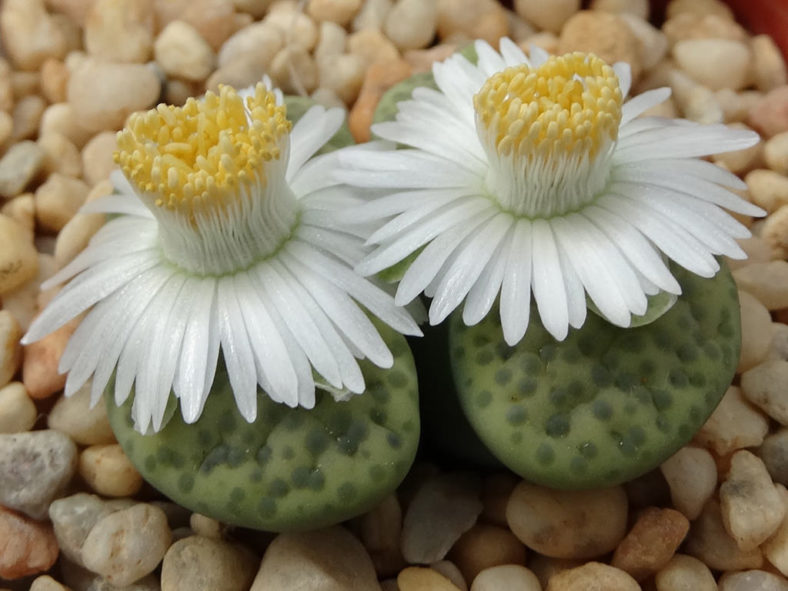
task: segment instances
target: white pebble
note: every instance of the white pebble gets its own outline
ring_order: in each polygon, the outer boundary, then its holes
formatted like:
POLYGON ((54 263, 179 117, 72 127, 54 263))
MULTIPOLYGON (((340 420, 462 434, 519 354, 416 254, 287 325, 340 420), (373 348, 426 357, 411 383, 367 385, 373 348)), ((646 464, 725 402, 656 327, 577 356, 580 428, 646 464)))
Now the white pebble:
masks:
POLYGON ((156 61, 167 74, 188 80, 201 81, 208 77, 214 67, 215 57, 213 50, 194 27, 187 23, 177 20, 168 24, 157 38, 154 44, 154 54, 156 61))
POLYGON ((344 27, 348 25, 358 13, 362 5, 362 0, 310 0, 307 6, 307 13, 315 20, 319 22, 333 22, 344 27))
POLYGON ((314 56, 318 63, 326 58, 341 55, 345 52, 347 33, 344 28, 330 21, 327 21, 320 24, 319 41, 314 51, 314 56))
MULTIPOLYGON (((35 277, 38 270, 38 260, 37 253, 28 231, 16 221, 4 215, 0 215, 0 271, 0 295, 16 290, 35 277)), ((8 363, 8 346, 7 341, 3 341, 3 348, 0 352, 0 356, 4 356, 5 363, 8 363)), ((4 385, 10 378, 2 380, 8 367, 3 366, 0 370, 0 385, 4 385)), ((8 332, 3 336, 8 337, 8 332)))
POLYGON ((554 33, 559 33, 565 22, 580 9, 580 0, 553 0, 549 2, 542 0, 515 0, 514 5, 515 11, 527 21, 546 31, 554 33))
POLYGON ((240 30, 231 36, 223 45, 218 54, 218 65, 222 67, 230 63, 239 56, 244 55, 252 56, 257 61, 266 66, 270 63, 274 56, 282 47, 284 43, 284 36, 278 27, 268 22, 257 22, 240 30))
POLYGON ((401 50, 416 49, 427 47, 435 36, 437 21, 437 0, 398 0, 387 14, 383 29, 388 38, 401 50))
MULTIPOLYGON (((22 350, 19 341, 22 335, 22 332, 16 318, 7 310, 0 310, 0 387, 5 387, 16 373, 22 360, 22 350)), ((0 229, 2 229, 2 224, 0 224, 0 229)))
POLYGON ((744 290, 754 296, 769 310, 777 310, 788 306, 788 262, 783 260, 777 260, 764 263, 753 263, 740 268, 732 273, 739 288, 744 290))
POLYGON ((717 407, 695 436, 695 440, 714 451, 718 455, 723 456, 742 448, 759 446, 768 432, 769 426, 768 421, 758 409, 752 407, 742 395, 741 389, 735 386, 730 386, 717 407))
POLYGON ((83 181, 54 172, 35 192, 36 215, 38 224, 43 228, 50 231, 59 232, 76 213, 83 204, 89 191, 89 187, 83 181))
POLYGON ((363 29, 382 29, 386 16, 393 6, 393 0, 367 0, 362 6, 352 23, 352 31, 359 31, 363 29))
POLYGON ((474 579, 471 585, 470 591, 500 591, 504 590, 531 591, 542 591, 542 587, 533 572, 523 566, 510 564, 512 565, 501 565, 488 568, 480 572, 474 579))
POLYGON ((788 175, 788 130, 773 136, 766 141, 763 152, 764 158, 767 165, 770 169, 784 175, 788 175))
POLYGON ((47 418, 49 427, 65 433, 81 445, 90 445, 110 443, 114 443, 115 439, 107 416, 106 407, 102 399, 94 406, 90 407, 90 395, 91 381, 89 381, 70 397, 60 396, 49 413, 47 418))
POLYGON ((79 474, 93 491, 105 497, 128 497, 137 493, 141 487, 143 482, 141 476, 118 444, 101 444, 88 447, 81 452, 79 460, 79 474))
POLYGON ((726 573, 721 577, 719 582, 718 591, 784 591, 788 590, 788 582, 783 578, 769 572, 761 570, 750 570, 746 571, 733 573, 726 573))
MULTIPOLYGON (((788 575, 788 517, 786 517, 771 538, 765 542, 762 548, 765 555, 771 564, 775 566, 783 575, 788 575)), ((785 487, 781 485, 777 485, 780 497, 787 513, 788 513, 788 492, 785 487)))
POLYGON ((672 55, 679 67, 697 81, 712 90, 727 88, 738 90, 747 86, 751 78, 751 64, 752 56, 749 47, 743 43, 737 41, 725 39, 690 39, 680 41, 673 46, 672 55))
POLYGON ((713 494, 717 484, 717 470, 715 460, 708 451, 704 449, 690 446, 685 446, 678 451, 661 465, 660 469, 670 488, 671 498, 674 506, 690 520, 696 519, 700 514, 706 502, 713 494))
POLYGON ((739 291, 739 297, 741 312, 742 340, 740 357, 736 373, 741 373, 753 367, 762 361, 768 353, 771 336, 771 317, 768 310, 755 297, 744 291, 739 291))
POLYGON ((318 85, 318 70, 315 61, 307 51, 297 48, 285 47, 274 56, 270 68, 270 75, 276 85, 285 93, 296 94, 311 93, 318 85))
POLYGON ((328 57, 318 63, 320 86, 332 91, 345 103, 349 105, 353 103, 358 95, 365 75, 365 63, 363 59, 352 54, 341 55, 328 57))
POLYGON ((257 570, 259 559, 243 546, 218 539, 211 539, 197 535, 193 535, 177 541, 167 550, 162 563, 161 586, 162 591, 191 591, 203 589, 214 591, 232 591, 249 588, 257 570))
POLYGON ((61 22, 48 13, 43 0, 5 0, 0 9, 0 36, 2 36, 4 48, 13 62, 21 69, 32 71, 38 69, 47 58, 62 58, 69 49, 69 40, 61 22))
POLYGON ((767 92, 773 89, 786 84, 786 65, 779 47, 771 36, 763 34, 752 37, 750 44, 753 55, 753 70, 755 82, 758 89, 767 92))
POLYGON ((696 558, 683 554, 676 554, 655 576, 656 591, 718 591, 714 576, 706 565, 696 558))
POLYGON ((152 0, 96 0, 88 11, 84 27, 84 39, 86 51, 100 59, 119 62, 144 63, 150 58, 153 42, 154 22, 152 0))
POLYGON ((298 48, 308 52, 314 48, 318 39, 318 28, 312 19, 308 16, 298 11, 291 9, 283 9, 275 11, 271 11, 262 22, 267 23, 277 28, 282 36, 285 47, 298 48))
POLYGON ((741 377, 741 388, 743 393, 748 400, 760 408, 768 415, 784 426, 788 426, 788 400, 785 396, 785 392, 788 387, 788 361, 778 359, 766 361, 744 372, 741 377))
POLYGON ((12 382, 0 388, 0 433, 15 433, 29 431, 35 423, 38 415, 38 410, 30 398, 21 382, 12 382))
POLYGON ((0 159, 0 197, 10 198, 19 194, 25 189, 41 169, 44 162, 45 153, 39 144, 31 141, 22 141, 12 145, 0 159))

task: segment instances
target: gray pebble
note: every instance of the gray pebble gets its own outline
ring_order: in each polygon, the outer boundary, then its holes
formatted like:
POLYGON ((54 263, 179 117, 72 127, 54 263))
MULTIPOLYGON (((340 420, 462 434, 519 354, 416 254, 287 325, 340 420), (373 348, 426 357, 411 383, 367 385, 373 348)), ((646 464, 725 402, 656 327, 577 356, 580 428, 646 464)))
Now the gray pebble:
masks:
POLYGON ((759 449, 758 454, 761 458, 774 482, 788 487, 788 429, 783 428, 765 438, 763 443, 759 449))
POLYGON ((35 519, 46 518, 49 504, 66 486, 74 475, 77 464, 77 447, 69 437, 57 431, 48 430, 15 434, 0 434, 0 502, 3 506, 17 510, 35 519))

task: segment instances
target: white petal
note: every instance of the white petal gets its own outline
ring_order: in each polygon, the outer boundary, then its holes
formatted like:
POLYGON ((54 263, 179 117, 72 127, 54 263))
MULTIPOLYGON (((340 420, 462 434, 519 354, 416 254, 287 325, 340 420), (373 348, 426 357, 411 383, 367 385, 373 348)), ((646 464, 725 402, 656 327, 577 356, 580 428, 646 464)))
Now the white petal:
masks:
POLYGON ((327 109, 319 105, 314 105, 305 113, 293 127, 290 136, 290 152, 287 167, 286 178, 289 182, 313 155, 326 144, 341 126, 345 116, 344 110, 339 108, 327 109))
POLYGON ((494 50, 487 42, 481 40, 477 40, 474 45, 477 55, 477 66, 487 79, 488 78, 498 72, 503 70, 506 66, 505 62, 501 55, 494 50))
POLYGON ((507 67, 523 64, 529 64, 529 61, 522 49, 517 45, 508 37, 504 37, 500 39, 499 46, 501 54, 507 67))
POLYGON ((422 204, 428 199, 437 203, 443 203, 469 195, 469 191, 458 188, 443 189, 410 190, 389 194, 364 204, 347 213, 348 217, 354 222, 364 222, 384 219, 410 210, 422 204))
POLYGON ((560 261, 552 230, 548 222, 541 219, 532 221, 532 281, 534 297, 536 301, 542 323, 548 332, 557 340, 563 340, 568 334, 568 303, 561 271, 560 261))
POLYGON ((671 88, 660 88, 648 91, 642 93, 625 103, 622 108, 622 116, 620 124, 622 126, 628 123, 639 115, 656 105, 660 104, 669 98, 671 94, 671 88))
POLYGON ((464 323, 469 326, 473 326, 479 322, 488 314, 500 291, 506 267, 507 260, 516 222, 513 222, 493 253, 480 276, 469 292, 464 305, 462 318, 464 323))
POLYGON ((574 266, 572 261, 564 248, 563 249, 559 242, 558 247, 564 285, 567 295, 567 301, 568 317, 570 326, 574 328, 580 328, 584 323, 587 316, 587 312, 586 293, 581 280, 574 266))
POLYGON ((665 123, 662 129, 646 131, 619 140, 614 157, 614 162, 618 164, 660 158, 692 158, 749 148, 760 140, 756 133, 743 130, 734 130, 722 125, 691 125, 673 122, 665 123))
POLYGON ((99 213, 118 214, 144 218, 153 220, 154 216, 148 208, 135 196, 124 194, 111 194, 85 203, 80 209, 80 213, 99 213))
POLYGON ((628 95, 631 85, 632 80, 631 69, 628 63, 624 62, 616 62, 612 67, 618 78, 622 96, 625 97, 628 95))
POLYGON ((501 288, 500 303, 500 311, 504 338, 508 345, 513 346, 523 338, 529 323, 531 300, 532 258, 533 251, 532 242, 532 223, 526 219, 519 219, 514 229, 513 236, 509 250, 506 254, 507 260, 501 288))
POLYGON ((661 159, 644 161, 627 165, 626 169, 632 171, 645 171, 663 175, 680 174, 684 176, 695 177, 702 180, 739 190, 747 190, 747 184, 734 174, 708 161, 697 159, 673 159, 661 159))

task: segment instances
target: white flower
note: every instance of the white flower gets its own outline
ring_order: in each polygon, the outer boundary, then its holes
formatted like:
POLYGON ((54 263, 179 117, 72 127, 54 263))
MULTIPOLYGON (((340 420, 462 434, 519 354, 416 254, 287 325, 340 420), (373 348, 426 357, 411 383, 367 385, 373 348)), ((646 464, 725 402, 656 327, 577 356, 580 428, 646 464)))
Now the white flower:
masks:
POLYGON ((402 278, 394 302, 405 305, 423 291, 432 298, 429 321, 436 325, 464 301, 463 321, 471 326, 485 317, 498 297, 505 341, 513 346, 526 334, 532 293, 543 324, 556 339, 565 339, 569 326, 580 327, 587 316, 587 295, 610 323, 625 327, 647 310, 647 296, 661 291, 678 294, 680 287, 663 260, 665 256, 700 276, 712 277, 719 268, 713 255, 745 256, 734 239, 749 236, 749 231, 720 208, 755 216, 765 213, 722 187, 745 188, 739 178, 699 158, 710 154, 746 148, 759 140, 755 132, 731 130, 721 125, 701 126, 686 121, 636 116, 669 97, 669 89, 652 90, 624 103, 631 80, 627 64, 607 65, 595 56, 577 53, 553 58, 534 47, 530 61, 512 41, 503 39, 500 55, 484 42, 476 42, 477 66, 458 54, 432 68, 439 91, 417 87, 411 100, 399 102, 396 120, 372 126, 376 136, 407 146, 398 150, 358 147, 344 151, 339 179, 381 196, 349 214, 347 219, 382 224, 369 240, 379 246, 355 268, 364 275, 376 274, 415 253, 419 253, 402 278))
POLYGON ((258 383, 274 401, 311 408, 315 402, 314 370, 331 388, 360 394, 366 386, 356 358, 367 358, 380 367, 392 366, 392 355, 358 302, 389 325, 406 334, 420 334, 416 323, 383 291, 351 270, 364 254, 363 237, 350 233, 337 222, 336 210, 354 201, 352 190, 329 180, 336 154, 312 157, 342 125, 343 110, 312 107, 293 128, 286 119, 281 94, 260 84, 254 89, 238 93, 226 87, 199 100, 190 99, 182 108, 163 106, 134 116, 118 137, 118 170, 113 178, 119 193, 88 204, 85 211, 119 214, 96 233, 88 248, 47 282, 49 286, 71 279, 32 325, 23 342, 34 342, 89 309, 60 359, 60 372, 68 371, 66 395, 73 393, 92 376, 92 399, 95 404, 115 371, 115 401, 122 404, 135 382, 133 416, 138 430, 160 429, 171 389, 178 398, 185 421, 198 420, 213 382, 221 348, 239 411, 249 421, 256 419, 258 383))

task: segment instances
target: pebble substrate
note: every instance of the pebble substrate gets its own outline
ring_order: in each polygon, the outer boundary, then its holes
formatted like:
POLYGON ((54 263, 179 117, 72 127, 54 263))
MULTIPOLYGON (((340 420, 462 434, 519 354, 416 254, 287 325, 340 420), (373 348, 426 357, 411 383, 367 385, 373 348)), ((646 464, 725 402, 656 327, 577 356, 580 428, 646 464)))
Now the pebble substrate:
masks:
POLYGON ((285 0, 3 0, 0 11, 0 221, 0 588, 35 590, 286 590, 307 585, 329 591, 657 590, 778 591, 788 586, 788 347, 788 90, 785 64, 769 36, 748 34, 719 0, 672 0, 661 30, 649 24, 646 0, 593 0, 589 11, 579 11, 579 0, 516 0, 512 11, 493 0, 312 0, 302 5, 285 0), (286 93, 307 94, 325 105, 348 107, 350 129, 357 141, 366 141, 374 109, 384 90, 477 37, 495 43, 502 35, 555 52, 594 51, 609 62, 625 60, 632 65, 635 93, 668 84, 674 96, 651 113, 757 129, 763 141, 749 149, 712 158, 714 162, 745 178, 748 198, 770 212, 764 220, 743 219, 755 236, 741 242, 750 260, 730 263, 740 290, 743 344, 737 375, 718 409, 689 444, 652 473, 626 485, 600 491, 555 492, 523 482, 512 475, 451 472, 419 462, 399 490, 372 511, 341 526, 310 532, 275 536, 225 525, 167 502, 143 482, 114 439, 102 406, 89 410, 87 391, 65 400, 56 364, 73 324, 24 349, 18 339, 53 292, 39 293, 40 282, 75 256, 104 221, 101 215, 76 213, 82 203, 108 193, 115 134, 130 113, 162 101, 178 104, 223 82, 242 88, 269 74, 286 93))

